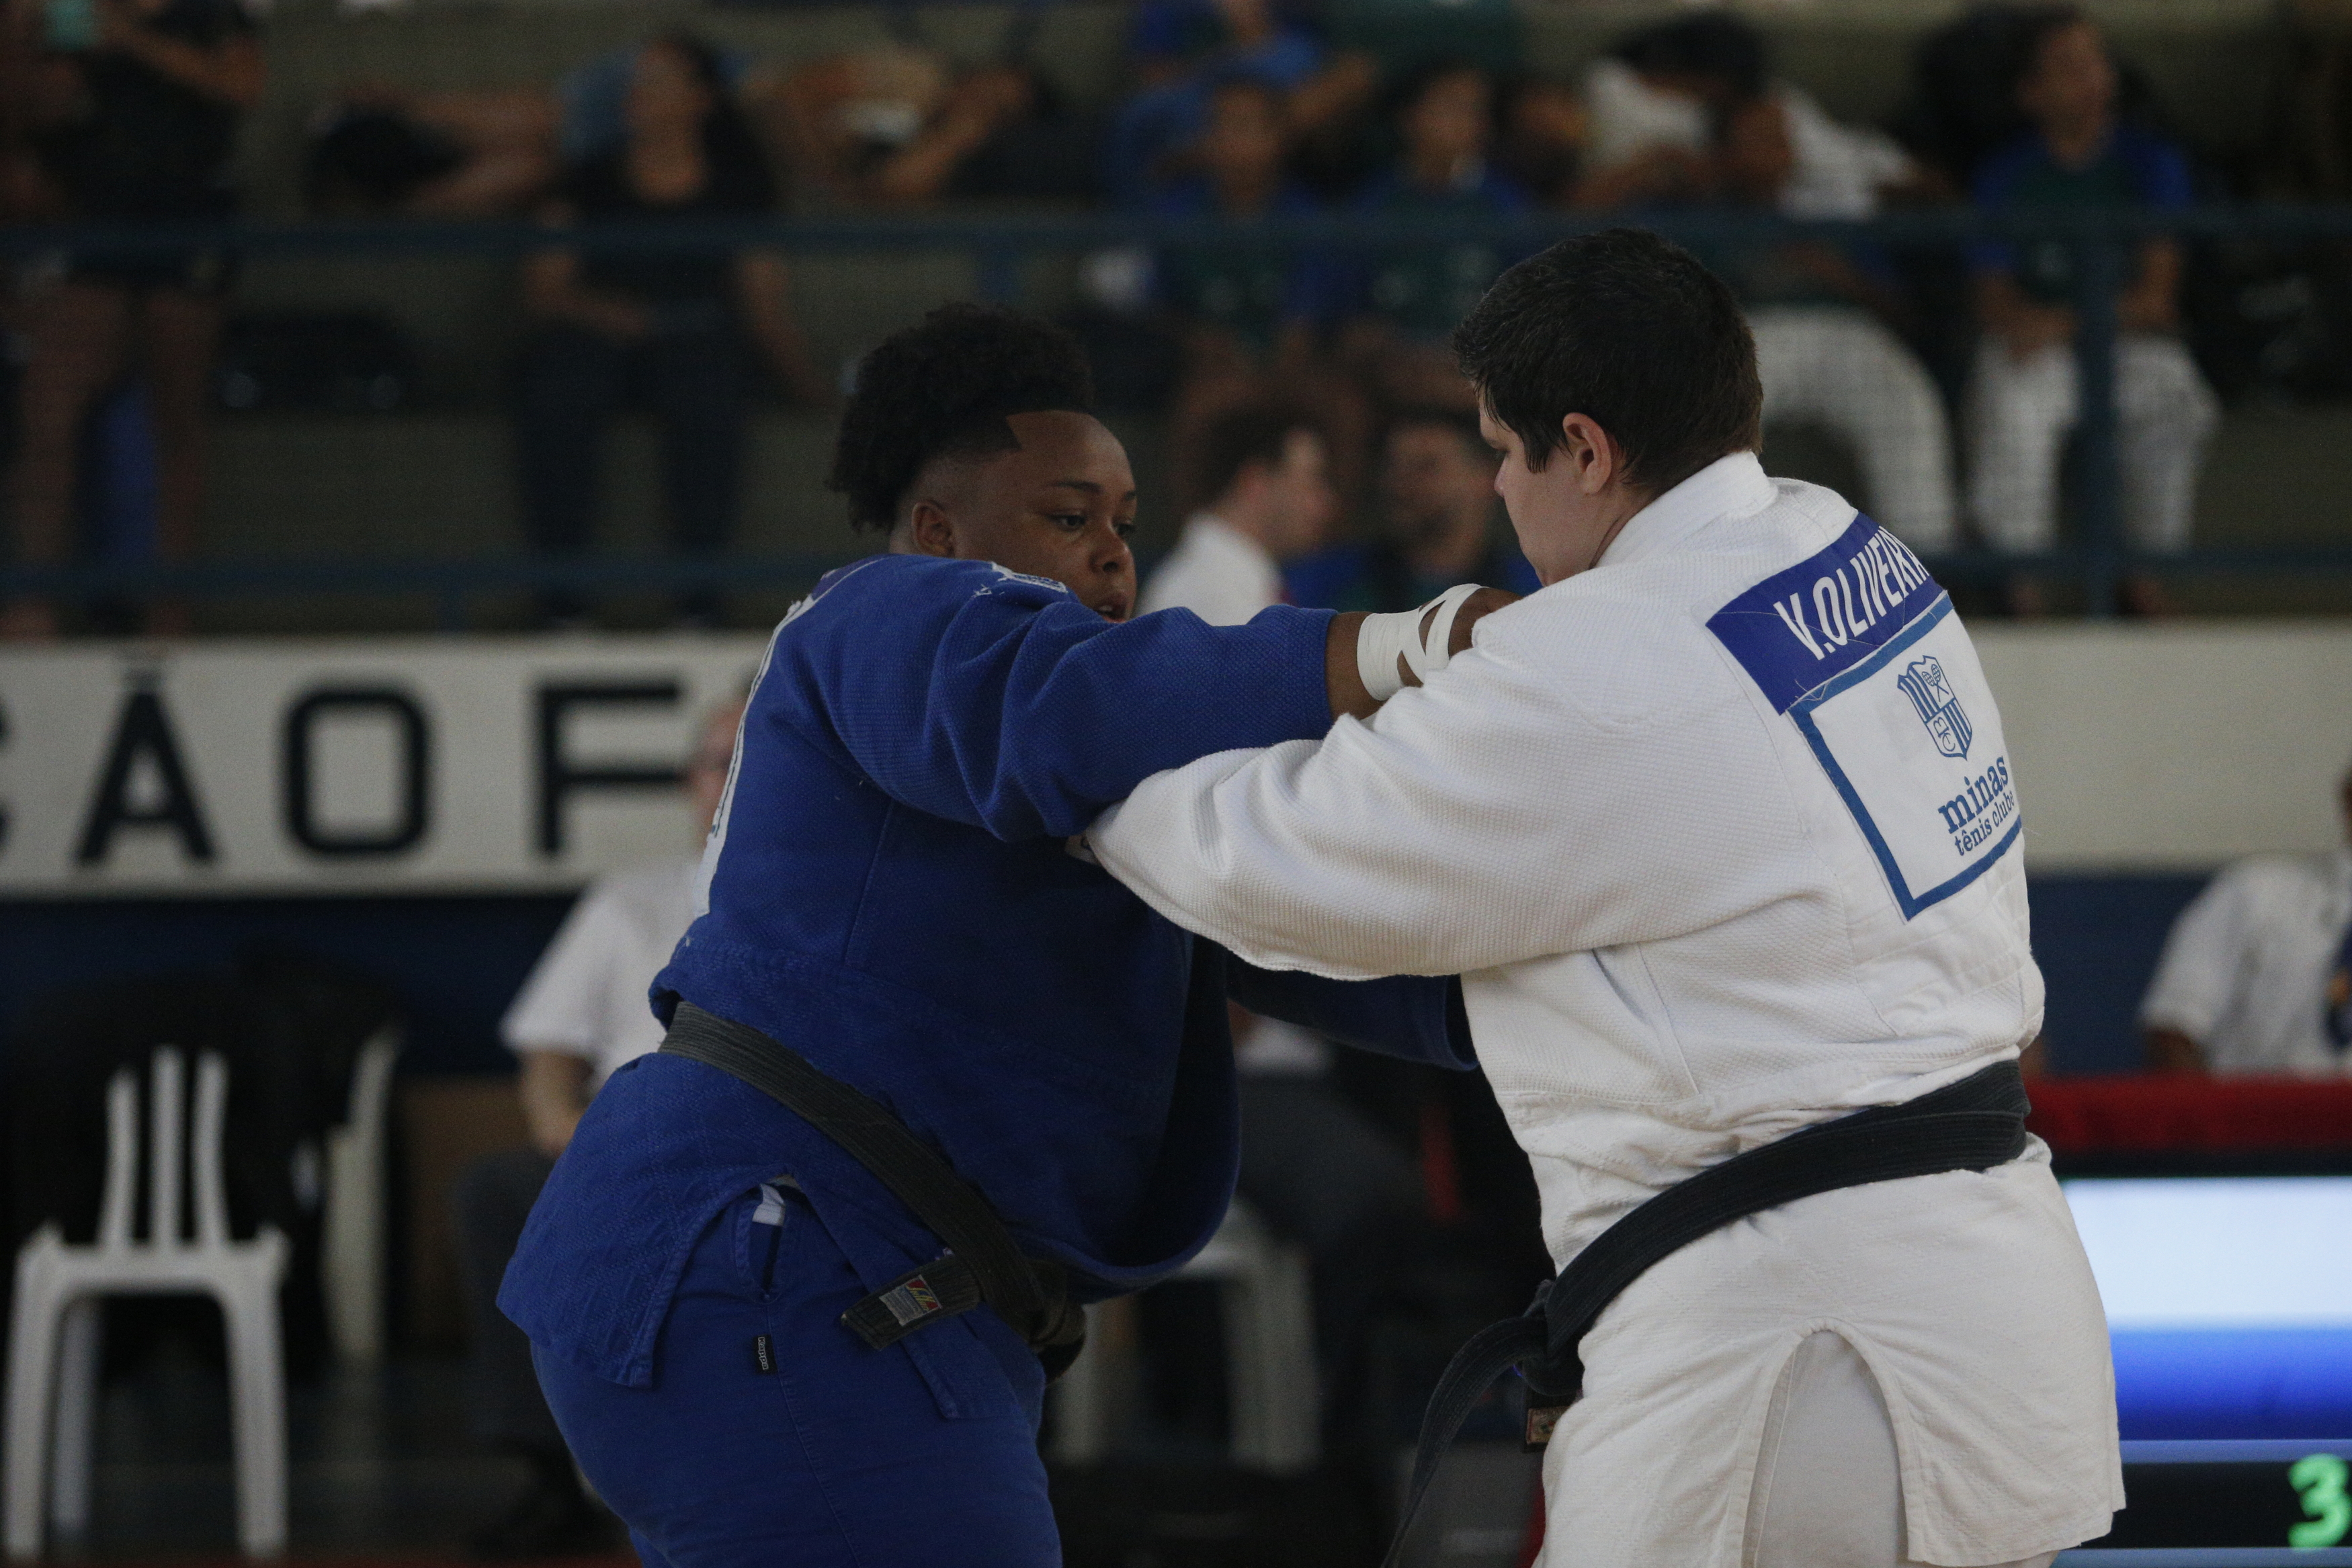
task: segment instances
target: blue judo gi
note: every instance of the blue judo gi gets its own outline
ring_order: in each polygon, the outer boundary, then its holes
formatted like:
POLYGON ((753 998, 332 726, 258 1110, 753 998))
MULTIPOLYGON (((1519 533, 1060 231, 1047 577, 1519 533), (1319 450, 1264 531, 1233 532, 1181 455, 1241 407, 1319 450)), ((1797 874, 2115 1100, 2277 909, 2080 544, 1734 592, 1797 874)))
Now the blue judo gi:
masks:
MULTIPOLYGON (((1455 982, 1411 978, 1349 984, 1250 969, 1167 923, 1065 842, 1147 775, 1217 751, 1321 736, 1330 725, 1323 667, 1328 612, 1271 609, 1244 627, 1213 629, 1183 611, 1108 623, 1055 584, 982 563, 887 555, 835 572, 778 627, 751 698, 728 794, 706 852, 704 907, 653 988, 665 1019, 679 998, 757 1028, 890 1107, 995 1204, 1027 1252, 1065 1263, 1080 1301, 1136 1290, 1176 1270, 1210 1239, 1229 1204, 1237 1166, 1235 1091, 1223 997, 1370 1048, 1466 1068, 1472 1060, 1455 982)), ((799 1568, 929 1560, 971 1568, 1036 1568, 1060 1561, 1036 1441, 1045 1379, 1026 1344, 984 1305, 875 1352, 837 1322, 854 1301, 940 1253, 940 1243, 870 1173, 782 1105, 702 1062, 656 1054, 616 1071, 589 1109, 537 1205, 499 1301, 529 1336, 549 1404, 590 1479, 626 1521, 649 1568, 799 1568)))

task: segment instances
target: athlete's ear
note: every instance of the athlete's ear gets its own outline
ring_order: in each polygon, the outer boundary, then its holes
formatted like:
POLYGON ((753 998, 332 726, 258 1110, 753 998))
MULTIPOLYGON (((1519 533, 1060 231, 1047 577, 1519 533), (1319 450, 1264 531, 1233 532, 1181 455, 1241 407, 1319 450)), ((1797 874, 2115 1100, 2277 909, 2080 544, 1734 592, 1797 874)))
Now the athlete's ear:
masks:
POLYGON ((905 525, 912 552, 953 559, 958 554, 956 529, 949 513, 934 499, 919 499, 913 504, 905 525))
POLYGON ((1563 456, 1570 465, 1577 487, 1586 495, 1599 495, 1622 470, 1622 452, 1615 442, 1599 423, 1582 413, 1570 413, 1562 418, 1563 456))

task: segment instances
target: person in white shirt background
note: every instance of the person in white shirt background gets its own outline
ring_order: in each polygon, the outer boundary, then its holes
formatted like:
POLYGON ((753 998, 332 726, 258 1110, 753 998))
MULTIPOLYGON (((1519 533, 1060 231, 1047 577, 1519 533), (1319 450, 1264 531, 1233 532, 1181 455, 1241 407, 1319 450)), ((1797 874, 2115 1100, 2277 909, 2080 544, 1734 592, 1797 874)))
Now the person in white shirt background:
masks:
MULTIPOLYGON (((1242 1131, 1241 1194, 1278 1232, 1306 1249, 1310 1260, 1327 1449, 1349 1456, 1368 1437, 1360 1419, 1364 1334, 1380 1286, 1392 1276, 1423 1199, 1413 1162, 1337 1091, 1332 1082, 1332 1047, 1308 1031, 1282 1020, 1256 1018, 1233 1008, 1242 1131)), ((1238 624, 1285 599, 1281 565, 1321 545, 1339 508, 1339 498, 1326 474, 1322 436, 1304 416, 1279 409, 1246 405, 1224 413, 1202 433, 1202 478, 1215 500, 1188 521, 1181 543, 1146 580, 1142 610, 1187 609, 1213 624, 1238 624)))
POLYGON ((495 1307, 496 1294, 532 1205, 594 1093, 615 1068, 659 1048, 665 1032, 646 1000, 648 987, 693 919, 701 847, 724 789, 743 706, 740 701, 713 711, 701 727, 680 779, 697 831, 677 856, 616 870, 594 882, 576 902, 501 1022, 501 1039, 520 1061, 518 1086, 530 1144, 484 1156, 466 1168, 452 1190, 452 1217, 468 1309, 468 1385, 475 1437, 485 1446, 518 1456, 530 1465, 530 1481, 506 1514, 471 1538, 478 1557, 512 1559, 580 1554, 610 1549, 613 1525, 584 1496, 571 1458, 541 1393, 526 1339, 495 1307))
MULTIPOLYGON (((1905 547, 1826 489, 1766 477, 1755 455, 1762 395, 1752 345, 1732 293, 1680 248, 1622 228, 1566 241, 1505 275, 1454 339, 1503 463, 1496 483, 1543 590, 1482 620, 1469 647, 1361 721, 1343 717, 1323 740, 1223 754, 1150 779, 1084 835, 1098 862, 1168 917, 1257 965, 1337 976, 1459 973, 1478 1057, 1538 1176, 1546 1241, 1560 1267, 1641 1204, 1739 1155, 1860 1111, 2000 1079, 2039 1027, 2043 988, 2030 952, 2018 800, 1991 693, 1951 603, 1905 547)), ((1821 1192, 1714 1229, 1646 1270, 1581 1334, 1582 1396, 1560 1416, 1545 1456, 1549 1564, 1583 1568, 2046 1568, 2058 1551, 2104 1533, 2123 1500, 2112 1371, 2100 1299, 2043 1145, 2019 1131, 2014 1159, 1821 1192)))
MULTIPOLYGON (((2176 920, 2139 1012, 2148 1064, 2153 1071, 2333 1077, 2352 1073, 2352 847, 2323 855, 2254 857, 2224 868, 2176 920)), ((2352 770, 2337 786, 2347 841, 2352 843, 2352 770)))
POLYGON ((1328 475, 1328 444, 1317 425, 1302 414, 1246 403, 1210 421, 1200 439, 1196 492, 1211 497, 1206 507, 1187 519, 1176 546, 1156 569, 1143 591, 1139 612, 1180 606, 1213 625, 1240 625, 1268 606, 1285 601, 1281 565, 1320 546, 1336 517, 1339 502, 1328 475))

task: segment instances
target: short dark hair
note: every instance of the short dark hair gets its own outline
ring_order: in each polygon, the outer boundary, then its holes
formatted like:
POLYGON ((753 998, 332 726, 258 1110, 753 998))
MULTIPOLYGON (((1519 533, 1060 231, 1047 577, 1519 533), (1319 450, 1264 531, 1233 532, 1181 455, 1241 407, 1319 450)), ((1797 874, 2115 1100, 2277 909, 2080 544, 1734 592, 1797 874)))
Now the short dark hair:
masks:
POLYGON ((861 360, 837 436, 827 487, 846 495, 852 526, 887 530, 895 525, 900 501, 925 465, 942 454, 986 455, 1019 449, 1007 419, 1017 413, 1093 412, 1094 392, 1090 365, 1076 338, 1045 321, 999 307, 955 302, 934 309, 919 323, 890 336, 861 360))
POLYGON ((1212 504, 1229 490, 1245 469, 1255 464, 1275 468, 1282 463, 1292 433, 1302 431, 1320 436, 1320 427, 1313 419, 1299 411, 1259 404, 1247 404, 1229 410, 1214 417, 1201 433, 1194 479, 1202 501, 1212 504))
POLYGON ((1529 467, 1540 469, 1562 444, 1562 420, 1580 413, 1597 423, 1624 449, 1627 481, 1660 494, 1722 456, 1759 445, 1762 396, 1752 336, 1734 294, 1685 250, 1644 229, 1617 228, 1566 240, 1506 271, 1456 330, 1453 341, 1457 362, 1493 417, 1518 435, 1529 467))

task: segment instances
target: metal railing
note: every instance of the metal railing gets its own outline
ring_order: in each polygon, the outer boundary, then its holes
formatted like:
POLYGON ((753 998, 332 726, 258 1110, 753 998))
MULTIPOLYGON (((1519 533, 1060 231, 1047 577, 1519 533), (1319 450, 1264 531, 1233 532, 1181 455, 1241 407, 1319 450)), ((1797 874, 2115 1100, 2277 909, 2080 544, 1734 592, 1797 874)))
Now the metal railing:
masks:
MULTIPOLYGON (((2117 294, 2134 248, 2154 237, 2352 242, 2352 206, 2260 204, 2173 211, 1940 208, 1891 213, 1865 221, 1801 221, 1721 209, 1449 218, 1334 213, 1233 225, 1223 220, 1094 214, 740 218, 600 225, 555 234, 534 224, 386 221, 111 225, 0 225, 0 260, 27 260, 61 252, 126 256, 210 248, 258 256, 521 255, 556 244, 588 253, 707 253, 763 246, 787 254, 959 251, 975 257, 977 292, 999 302, 1021 304, 1029 258, 1125 246, 1212 246, 1238 240, 1327 253, 1477 242, 1524 254, 1570 235, 1633 223, 1690 244, 1754 245, 1806 240, 1954 249, 1982 240, 2063 242, 2074 254, 2080 391, 2074 503, 2078 544, 2030 557, 1974 549, 1931 556, 1930 563, 1951 576, 2061 575, 2077 578, 2092 618, 2115 615, 2123 577, 2352 576, 2352 523, 2341 546, 2144 552, 2123 538, 2116 395, 2117 294)), ((0 595, 226 598, 288 595, 429 593, 440 602, 444 625, 462 626, 473 594, 507 590, 688 589, 794 586, 836 562, 805 556, 297 561, 284 559, 0 568, 0 595)))

